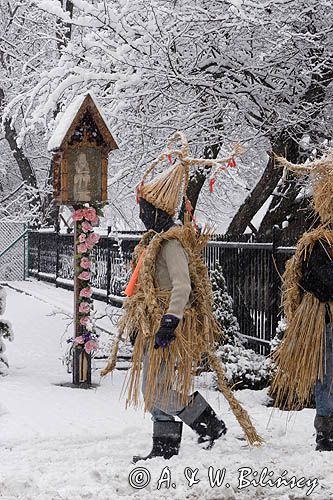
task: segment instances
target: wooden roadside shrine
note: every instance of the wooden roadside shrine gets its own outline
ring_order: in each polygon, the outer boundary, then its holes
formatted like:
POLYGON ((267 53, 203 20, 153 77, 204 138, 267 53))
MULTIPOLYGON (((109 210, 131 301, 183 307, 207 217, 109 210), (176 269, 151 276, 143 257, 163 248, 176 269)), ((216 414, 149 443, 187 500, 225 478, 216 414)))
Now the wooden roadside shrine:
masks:
MULTIPOLYGON (((118 147, 112 135, 106 120, 95 99, 90 93, 77 97, 63 114, 48 144, 48 149, 53 152, 52 160, 53 174, 54 202, 59 205, 66 205, 72 207, 73 214, 86 213, 94 213, 96 206, 107 202, 107 190, 108 156, 110 152, 118 147)), ((82 320, 84 316, 83 311, 89 316, 92 303, 91 295, 84 298, 83 293, 88 290, 87 285, 82 276, 91 274, 89 268, 80 269, 80 263, 82 258, 89 263, 90 245, 82 255, 80 248, 80 242, 84 241, 92 229, 89 220, 93 226, 93 218, 87 220, 83 219, 89 229, 87 234, 80 232, 82 225, 82 220, 74 218, 74 325, 73 352, 73 385, 77 387, 89 387, 91 383, 91 353, 86 347, 86 339, 90 339, 90 334, 82 320)))

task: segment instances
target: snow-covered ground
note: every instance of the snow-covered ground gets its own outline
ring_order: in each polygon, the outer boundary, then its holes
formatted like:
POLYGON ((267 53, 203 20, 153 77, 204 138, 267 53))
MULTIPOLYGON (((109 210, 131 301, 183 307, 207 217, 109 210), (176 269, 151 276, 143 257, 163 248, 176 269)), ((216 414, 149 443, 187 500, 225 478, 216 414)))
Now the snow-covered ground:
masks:
MULTIPOLYGON (((10 368, 9 376, 0 378, 0 498, 4 500, 63 500, 164 499, 214 500, 221 499, 302 499, 309 498, 327 500, 333 497, 333 473, 331 465, 333 454, 314 452, 313 410, 304 410, 295 414, 284 413, 265 406, 265 391, 238 391, 237 397, 250 413, 259 433, 265 438, 266 444, 259 448, 250 448, 242 438, 242 432, 222 395, 206 388, 204 380, 197 381, 202 393, 227 423, 228 431, 226 437, 218 441, 211 451, 201 450, 191 429, 185 428, 180 455, 167 461, 157 458, 150 461, 131 464, 133 454, 150 451, 152 426, 149 416, 138 410, 126 409, 121 392, 126 372, 117 370, 113 376, 101 381, 97 370, 93 376, 98 388, 86 390, 63 387, 58 384, 72 381, 60 360, 64 350, 61 344, 66 322, 61 314, 51 314, 56 310, 71 311, 72 293, 41 283, 14 283, 28 295, 7 287, 7 308, 4 316, 12 322, 16 340, 11 344, 6 342, 10 368), (212 485, 208 475, 215 476, 218 470, 225 475, 222 486, 212 485), (281 476, 290 483, 277 488, 268 486, 268 480, 275 481, 281 476), (258 481, 261 474, 261 485, 248 483, 258 481)), ((101 312, 106 305, 99 302, 97 309, 101 312)), ((103 319, 106 330, 108 319, 103 319)))

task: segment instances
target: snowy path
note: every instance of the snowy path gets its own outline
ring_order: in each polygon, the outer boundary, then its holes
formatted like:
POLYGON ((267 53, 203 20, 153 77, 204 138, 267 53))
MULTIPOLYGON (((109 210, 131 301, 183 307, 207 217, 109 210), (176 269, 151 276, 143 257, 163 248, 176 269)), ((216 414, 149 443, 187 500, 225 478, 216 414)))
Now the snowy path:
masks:
MULTIPOLYGON (((62 354, 60 339, 65 329, 61 315, 52 315, 55 306, 70 309, 72 300, 69 292, 40 283, 24 284, 20 288, 27 287, 46 301, 8 289, 7 309, 4 316, 14 324, 15 342, 6 346, 11 370, 8 376, 0 379, 0 498, 6 500, 51 500, 176 499, 202 500, 233 499, 314 499, 327 500, 333 497, 332 454, 314 452, 313 422, 314 410, 306 410, 290 415, 263 406, 265 392, 241 391, 236 395, 248 410, 259 432, 267 441, 261 449, 249 448, 241 438, 242 433, 222 396, 216 392, 206 390, 200 381, 201 391, 220 415, 224 415, 229 431, 225 439, 220 440, 210 452, 203 450, 197 445, 192 431, 186 427, 180 455, 168 461, 157 459, 132 465, 131 457, 138 452, 148 452, 150 448, 151 422, 141 411, 125 410, 121 390, 126 372, 117 372, 95 389, 83 390, 61 387, 55 384, 71 381, 59 359, 62 354), (256 480, 265 466, 272 472, 271 481, 275 480, 286 471, 284 478, 309 479, 318 478, 318 486, 308 495, 312 482, 303 487, 286 485, 279 488, 267 486, 268 476, 264 480, 265 486, 245 486, 245 466, 258 472, 258 476, 247 476, 248 480, 256 480), (137 467, 144 467, 151 478, 146 488, 136 489, 129 483, 129 474, 137 467), (208 480, 209 466, 225 472, 225 480, 221 486, 212 487, 208 480), (195 477, 201 482, 189 486, 191 471, 185 467, 198 470, 195 477), (165 481, 157 488, 163 469, 165 481), (172 476, 168 485, 168 470, 172 476)), ((94 382, 99 383, 99 377, 96 373, 94 382)))

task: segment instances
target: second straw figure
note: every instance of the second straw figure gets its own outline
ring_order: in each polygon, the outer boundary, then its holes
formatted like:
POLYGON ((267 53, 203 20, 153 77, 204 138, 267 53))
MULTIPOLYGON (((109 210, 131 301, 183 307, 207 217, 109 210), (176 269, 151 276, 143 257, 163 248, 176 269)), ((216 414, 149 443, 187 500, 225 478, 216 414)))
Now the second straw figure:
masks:
POLYGON ((310 402, 314 390, 316 409, 316 414, 314 423, 316 431, 316 450, 321 451, 333 451, 333 395, 332 391, 333 377, 333 151, 332 149, 322 158, 303 165, 296 165, 280 158, 280 163, 287 169, 299 175, 309 175, 313 188, 313 208, 320 218, 320 225, 311 231, 304 233, 297 244, 295 255, 287 263, 283 278, 283 302, 287 323, 287 328, 280 346, 273 355, 277 368, 272 387, 276 405, 281 408, 300 409, 310 402))
MULTIPOLYGON (((226 384, 222 367, 214 353, 215 343, 221 332, 212 310, 213 297, 207 269, 202 258, 203 251, 210 237, 209 231, 199 233, 189 220, 191 216, 190 206, 186 196, 190 166, 202 165, 223 168, 239 151, 239 147, 227 158, 219 160, 208 160, 191 158, 187 141, 183 133, 178 132, 169 139, 168 146, 147 171, 138 187, 139 216, 147 230, 134 252, 132 278, 125 292, 127 296, 119 331, 134 342, 131 373, 128 383, 127 403, 138 407, 141 377, 145 411, 151 412, 153 423, 153 447, 149 455, 133 457, 134 462, 160 456, 167 459, 178 453, 181 441, 183 421, 198 434, 198 441, 208 448, 227 431, 224 421, 216 415, 215 411, 198 391, 193 392, 194 375, 205 353, 218 375, 219 385, 244 429, 250 443, 260 443, 261 439, 256 433, 247 414, 241 407, 226 384), (168 157, 177 160, 163 173, 146 183, 147 175, 168 157), (173 218, 178 210, 183 197, 189 216, 184 225, 176 225, 173 218), (171 147, 176 140, 181 142, 181 148, 171 147)), ((107 366, 101 373, 105 376, 114 366, 115 349, 107 366)))

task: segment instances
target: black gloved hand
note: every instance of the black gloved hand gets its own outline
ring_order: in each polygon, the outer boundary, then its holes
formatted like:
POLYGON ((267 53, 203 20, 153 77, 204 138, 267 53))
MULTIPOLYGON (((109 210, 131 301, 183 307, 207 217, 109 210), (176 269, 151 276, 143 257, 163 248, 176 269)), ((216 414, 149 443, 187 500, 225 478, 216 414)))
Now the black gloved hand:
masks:
POLYGON ((175 315, 167 314, 162 317, 160 327, 155 336, 155 341, 154 348, 157 349, 160 347, 163 348, 167 347, 176 338, 175 331, 178 325, 180 320, 175 315))
POLYGON ((129 339, 132 346, 133 347, 134 347, 136 339, 138 335, 138 331, 139 330, 135 329, 132 331, 131 332, 129 336, 129 339))

